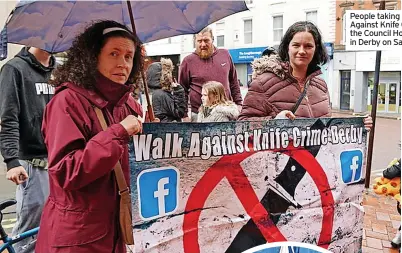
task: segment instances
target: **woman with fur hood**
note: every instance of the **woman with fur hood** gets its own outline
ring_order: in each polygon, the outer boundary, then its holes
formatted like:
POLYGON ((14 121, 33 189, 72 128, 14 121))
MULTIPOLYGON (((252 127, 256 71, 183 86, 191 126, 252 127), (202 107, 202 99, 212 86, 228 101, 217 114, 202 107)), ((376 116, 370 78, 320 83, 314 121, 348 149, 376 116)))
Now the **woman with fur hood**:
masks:
POLYGON ((181 122, 181 120, 184 116, 186 110, 186 106, 184 90, 181 85, 173 81, 173 77, 172 73, 174 67, 172 61, 169 59, 161 58, 160 62, 151 64, 147 72, 147 76, 148 80, 159 80, 159 86, 154 84, 152 87, 157 89, 152 92, 152 103, 155 116, 160 119, 160 122, 181 122), (156 71, 153 69, 160 69, 160 71, 156 71))
POLYGON ((223 85, 219 82, 211 81, 204 84, 202 90, 202 97, 201 95, 202 104, 199 110, 197 122, 222 122, 234 120, 238 118, 239 114, 239 110, 236 104, 231 101, 229 101, 226 97, 223 85))
MULTIPOLYGON (((327 85, 323 79, 318 76, 322 73, 319 66, 324 64, 329 60, 319 31, 313 23, 306 21, 301 21, 293 24, 286 32, 279 46, 278 54, 273 54, 254 60, 252 65, 253 69, 253 78, 243 104, 241 113, 239 117, 240 120, 264 120, 278 118, 308 118, 331 117, 331 111, 329 94, 327 85), (300 104, 297 106, 299 98, 301 98, 300 104)), ((366 129, 370 129, 372 125, 372 118, 367 116, 364 120, 366 129)))

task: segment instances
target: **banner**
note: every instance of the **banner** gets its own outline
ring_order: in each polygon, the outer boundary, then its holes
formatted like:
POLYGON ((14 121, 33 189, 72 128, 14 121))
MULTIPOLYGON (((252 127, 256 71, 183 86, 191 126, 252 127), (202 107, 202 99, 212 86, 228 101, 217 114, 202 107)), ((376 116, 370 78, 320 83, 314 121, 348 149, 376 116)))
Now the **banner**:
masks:
POLYGON ((135 136, 130 146, 131 186, 135 243, 135 252, 170 252, 174 253, 221 252, 231 253, 244 251, 268 242, 291 241, 313 244, 334 252, 358 252, 362 244, 363 210, 362 205, 365 171, 366 143, 367 134, 361 118, 323 118, 319 119, 275 120, 256 122, 192 123, 144 124, 143 133, 135 136))

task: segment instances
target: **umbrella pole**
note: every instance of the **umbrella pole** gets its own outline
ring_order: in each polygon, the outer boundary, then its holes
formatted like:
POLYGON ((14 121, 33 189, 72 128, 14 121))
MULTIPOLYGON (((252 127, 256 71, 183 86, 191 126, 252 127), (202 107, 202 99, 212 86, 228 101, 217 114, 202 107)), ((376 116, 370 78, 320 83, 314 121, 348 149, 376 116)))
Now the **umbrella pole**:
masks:
MULTIPOLYGON (((145 77, 144 70, 142 70, 141 73, 141 78, 143 79, 144 89, 146 99, 147 103, 147 110, 150 121, 153 122, 155 118, 149 94, 148 85, 145 77)), ((133 33, 136 34, 136 30, 135 25, 133 14, 130 0, 127 0, 128 13, 129 13, 131 23, 132 27, 133 33)))

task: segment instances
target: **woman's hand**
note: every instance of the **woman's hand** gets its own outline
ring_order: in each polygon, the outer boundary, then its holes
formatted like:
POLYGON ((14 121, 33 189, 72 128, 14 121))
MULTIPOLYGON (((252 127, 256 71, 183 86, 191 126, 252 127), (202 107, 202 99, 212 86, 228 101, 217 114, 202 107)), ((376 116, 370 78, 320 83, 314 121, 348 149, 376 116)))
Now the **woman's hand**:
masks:
POLYGON ((134 135, 140 132, 142 132, 142 124, 140 120, 136 117, 132 115, 129 115, 122 121, 120 123, 126 130, 130 136, 134 135))
POLYGON ((279 112, 275 118, 276 119, 285 119, 287 118, 293 120, 296 118, 294 114, 290 111, 288 110, 284 110, 280 112, 280 114, 279 112))
POLYGON ((373 125, 373 121, 371 116, 370 115, 366 115, 364 118, 363 122, 364 122, 365 129, 368 131, 370 131, 373 125))

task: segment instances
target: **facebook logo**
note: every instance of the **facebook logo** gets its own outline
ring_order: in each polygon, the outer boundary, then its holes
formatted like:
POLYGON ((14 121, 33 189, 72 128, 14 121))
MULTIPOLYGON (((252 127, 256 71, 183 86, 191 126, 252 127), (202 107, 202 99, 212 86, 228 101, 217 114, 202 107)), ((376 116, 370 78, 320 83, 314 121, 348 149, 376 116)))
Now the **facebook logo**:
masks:
POLYGON ((340 159, 342 175, 342 179, 345 184, 353 183, 358 181, 360 180, 362 176, 363 154, 361 150, 349 150, 347 151, 343 151, 340 155, 340 159))
POLYGON ((179 172, 175 167, 165 167, 163 168, 158 168, 145 170, 141 172, 137 178, 137 184, 139 200, 139 207, 140 217, 144 220, 150 220, 170 214, 176 211, 178 204, 179 172))

